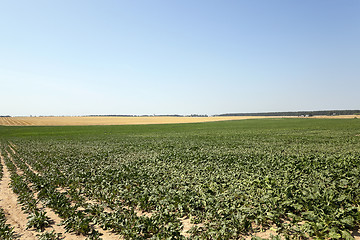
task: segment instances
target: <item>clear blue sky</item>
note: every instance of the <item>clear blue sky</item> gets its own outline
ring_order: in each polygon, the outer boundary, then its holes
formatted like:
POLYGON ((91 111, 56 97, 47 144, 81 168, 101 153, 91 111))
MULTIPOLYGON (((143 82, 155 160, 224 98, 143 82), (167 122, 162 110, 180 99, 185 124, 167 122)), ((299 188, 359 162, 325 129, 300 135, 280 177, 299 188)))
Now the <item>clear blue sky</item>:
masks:
POLYGON ((255 112, 342 109, 360 109, 360 0, 354 0, 250 0, 222 1, 164 0, 124 1, 56 0, 11 1, 0 2, 0 115, 74 115, 97 114, 213 114, 235 112, 255 112))

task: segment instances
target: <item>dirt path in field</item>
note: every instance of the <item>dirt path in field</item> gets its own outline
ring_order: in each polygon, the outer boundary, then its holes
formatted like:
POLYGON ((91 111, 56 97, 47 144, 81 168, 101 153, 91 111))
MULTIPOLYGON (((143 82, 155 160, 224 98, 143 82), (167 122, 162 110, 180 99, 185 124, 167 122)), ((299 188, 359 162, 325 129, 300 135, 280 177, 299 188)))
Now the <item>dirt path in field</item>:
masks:
POLYGON ((7 223, 14 227, 15 235, 17 239, 21 239, 28 240, 37 239, 35 231, 26 230, 27 219, 27 215, 23 213, 20 206, 17 202, 17 197, 15 193, 11 189, 9 185, 10 183, 10 174, 4 162, 3 157, 0 152, 1 162, 3 166, 3 176, 0 183, 0 205, 4 210, 7 221, 7 223))

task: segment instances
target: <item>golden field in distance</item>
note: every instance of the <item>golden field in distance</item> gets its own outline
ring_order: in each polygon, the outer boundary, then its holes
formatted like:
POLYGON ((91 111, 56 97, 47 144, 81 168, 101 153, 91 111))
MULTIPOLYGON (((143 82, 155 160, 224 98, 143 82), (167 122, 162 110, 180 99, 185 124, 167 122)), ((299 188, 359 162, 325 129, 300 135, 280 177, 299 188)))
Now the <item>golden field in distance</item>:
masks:
POLYGON ((237 120, 259 118, 270 118, 268 117, 238 116, 214 117, 171 117, 163 116, 131 117, 118 117, 98 116, 90 117, 84 116, 86 117, 0 117, 0 125, 9 126, 65 126, 108 125, 130 125, 161 124, 184 123, 188 123, 209 122, 218 121, 237 120))
MULTIPOLYGON (((96 116, 94 117, 0 117, 0 125, 7 126, 70 126, 93 125, 128 125, 151 124, 161 124, 184 123, 191 123, 206 122, 221 121, 236 120, 270 118, 290 118, 285 116, 278 117, 274 116, 229 116, 207 117, 174 117, 160 116, 138 117, 116 117, 96 116)), ((343 115, 339 116, 315 116, 310 118, 353 118, 358 117, 355 115, 343 115)), ((291 118, 297 118, 296 116, 291 118)))

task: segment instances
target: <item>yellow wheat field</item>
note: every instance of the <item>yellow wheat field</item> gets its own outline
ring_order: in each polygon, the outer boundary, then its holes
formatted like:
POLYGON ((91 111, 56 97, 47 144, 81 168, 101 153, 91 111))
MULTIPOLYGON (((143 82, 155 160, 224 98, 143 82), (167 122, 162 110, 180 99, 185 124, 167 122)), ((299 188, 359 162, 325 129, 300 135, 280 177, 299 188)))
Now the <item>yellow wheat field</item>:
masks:
POLYGON ((160 117, 156 116, 144 117, 103 117, 100 116, 96 117, 0 117, 0 125, 9 126, 69 126, 92 125, 127 125, 150 124, 160 124, 183 123, 187 123, 210 122, 216 121, 239 120, 245 119, 266 118, 273 118, 275 117, 243 116, 213 117, 160 117))
MULTIPOLYGON (((283 118, 285 117, 263 116, 237 116, 215 117, 161 117, 157 116, 143 117, 106 117, 99 116, 95 117, 0 117, 0 125, 9 126, 70 126, 93 125, 128 125, 151 124, 160 124, 183 123, 213 122, 214 121, 243 120, 246 119, 274 118, 283 118)), ((355 118, 355 115, 344 115, 342 116, 316 116, 310 118, 355 118)))

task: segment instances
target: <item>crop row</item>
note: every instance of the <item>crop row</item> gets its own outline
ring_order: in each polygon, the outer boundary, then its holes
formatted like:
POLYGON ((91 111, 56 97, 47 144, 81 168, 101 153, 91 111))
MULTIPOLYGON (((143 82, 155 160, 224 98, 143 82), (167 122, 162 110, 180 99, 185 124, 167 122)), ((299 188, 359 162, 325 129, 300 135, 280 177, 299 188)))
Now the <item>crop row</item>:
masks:
POLYGON ((0 238, 4 240, 9 240, 13 239, 14 235, 13 227, 12 227, 8 224, 6 224, 6 219, 4 211, 0 207, 0 238))
MULTIPOLYGON (((6 224, 6 219, 4 211, 1 207, 0 210, 0 238, 4 240, 8 240, 13 239, 14 234, 13 227, 12 227, 8 224, 6 224)), ((3 175, 3 166, 1 162, 0 163, 0 180, 2 179, 3 175)), ((1 149, 0 151, 0 156, 1 154, 1 149)))

